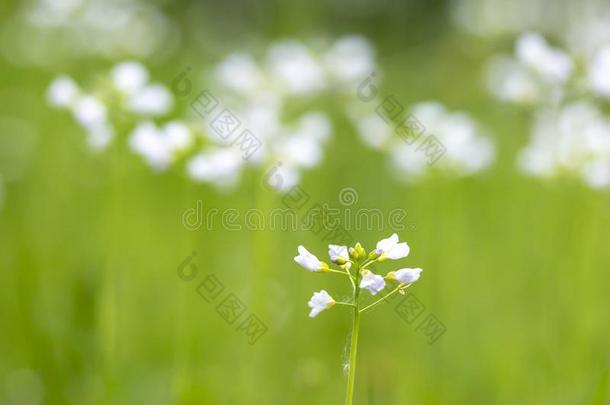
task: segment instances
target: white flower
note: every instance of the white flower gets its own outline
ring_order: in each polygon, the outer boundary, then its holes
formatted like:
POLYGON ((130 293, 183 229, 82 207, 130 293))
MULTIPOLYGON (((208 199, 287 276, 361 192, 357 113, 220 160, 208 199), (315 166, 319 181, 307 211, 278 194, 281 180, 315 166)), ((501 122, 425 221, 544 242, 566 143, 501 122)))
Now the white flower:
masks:
POLYGON ((319 260, 316 256, 310 253, 304 246, 300 245, 298 248, 299 255, 294 257, 294 261, 306 269, 310 271, 315 272, 321 271, 326 268, 325 264, 319 260))
POLYGON ((77 100, 73 108, 73 114, 78 122, 85 127, 88 127, 100 124, 105 123, 107 118, 107 113, 106 106, 99 100, 92 96, 84 96, 77 100))
POLYGON ((126 94, 130 95, 142 88, 147 83, 149 75, 147 70, 141 63, 135 62, 122 62, 122 63, 115 65, 111 71, 110 75, 114 84, 118 89, 126 94))
POLYGON ((406 242, 399 243, 398 235, 395 233, 388 238, 382 240, 378 242, 376 246, 377 252, 380 256, 381 259, 386 258, 395 260, 403 258, 408 256, 410 249, 406 242))
POLYGON ((129 144, 132 150, 144 157, 147 162, 154 168, 159 170, 163 170, 167 168, 171 162, 172 156, 171 152, 164 141, 162 132, 151 122, 144 122, 137 126, 129 138, 129 144))
POLYGON ((327 68, 336 80, 351 83, 362 79, 375 70, 374 53, 372 46, 365 38, 353 35, 340 38, 334 43, 332 47, 325 55, 324 60, 327 68))
POLYGON ((171 121, 164 125, 163 130, 165 134, 165 140, 168 147, 172 150, 183 150, 188 148, 193 142, 193 137, 191 132, 187 126, 180 122, 175 121, 171 121))
POLYGON ((222 148, 211 151, 206 151, 194 156, 187 164, 187 173, 194 180, 202 182, 208 182, 222 188, 229 188, 235 185, 238 180, 243 161, 237 151, 233 148, 222 148))
POLYGON ((373 148, 378 149, 384 146, 393 135, 391 128, 377 113, 369 113, 369 114, 356 118, 357 122, 356 123, 359 135, 364 143, 373 148))
POLYGON ((215 73, 216 79, 224 86, 238 94, 252 95, 263 86, 263 77, 255 60, 251 55, 244 53, 235 53, 226 57, 218 66, 215 73))
POLYGON ((597 52, 589 67, 588 78, 590 86, 594 92, 603 97, 610 98, 610 45, 607 45, 597 52))
POLYGON ((551 82, 564 82, 571 73, 573 66, 571 59, 563 52, 549 46, 546 41, 540 34, 534 33, 525 33, 520 36, 516 45, 516 53, 517 57, 522 63, 538 73, 545 79, 551 82))
POLYGON ((369 290, 373 296, 375 295, 385 288, 385 281, 383 277, 373 273, 367 270, 363 271, 363 276, 361 280, 360 288, 369 290))
POLYGON ((76 83, 69 76, 60 76, 52 82, 47 91, 47 98, 51 105, 58 107, 63 107, 71 105, 75 100, 79 92, 79 89, 76 83))
POLYGON ((312 318, 316 316, 321 312, 332 307, 336 302, 325 290, 321 290, 321 291, 313 293, 312 297, 308 303, 308 306, 312 309, 309 315, 312 318))
POLYGON ((423 270, 420 268, 404 268, 393 272, 388 273, 387 278, 391 280, 395 280, 401 283, 410 283, 414 282, 418 280, 420 276, 420 274, 423 270))
POLYGON ((160 115, 167 113, 173 104, 173 99, 171 94, 164 85, 152 84, 143 87, 131 95, 127 101, 127 107, 130 111, 141 114, 160 115))
POLYGON ((330 244, 332 245, 329 245, 329 249, 328 253, 331 261, 335 263, 337 259, 343 259, 347 262, 349 262, 349 258, 348 249, 346 246, 334 245, 330 244))
POLYGON ((519 166, 526 174, 543 178, 548 178, 568 174, 578 175, 591 187, 597 189, 610 187, 610 123, 603 113, 595 104, 585 101, 576 101, 568 104, 561 108, 544 109, 538 112, 535 118, 530 142, 520 153, 518 159, 519 166))
POLYGON ((268 61, 271 71, 272 77, 276 78, 280 81, 281 85, 285 86, 289 92, 296 94, 306 94, 321 90, 325 87, 324 73, 322 67, 305 45, 299 42, 290 40, 277 42, 270 47, 268 54, 268 61))

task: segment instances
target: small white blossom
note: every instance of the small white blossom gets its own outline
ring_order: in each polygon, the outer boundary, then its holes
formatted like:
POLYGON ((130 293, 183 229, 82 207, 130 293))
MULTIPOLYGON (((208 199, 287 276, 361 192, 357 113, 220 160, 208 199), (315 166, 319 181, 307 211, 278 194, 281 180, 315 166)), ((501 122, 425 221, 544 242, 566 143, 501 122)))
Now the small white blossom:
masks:
POLYGON ((73 113, 77 121, 86 128, 98 125, 105 124, 107 119, 107 110, 105 105, 97 98, 93 96, 83 96, 78 99, 73 107, 73 113))
POLYGON ((388 273, 387 278, 391 280, 395 280, 401 283, 411 283, 417 281, 420 277, 420 275, 423 270, 420 268, 405 268, 392 272, 388 273))
POLYGON ((141 63, 128 61, 120 63, 114 66, 110 73, 111 78, 115 86, 124 93, 129 95, 133 94, 144 86, 148 81, 149 75, 147 70, 141 63))
POLYGON ((173 99, 171 94, 165 86, 157 84, 151 84, 143 87, 132 94, 127 101, 127 108, 134 113, 157 116, 167 113, 173 105, 173 99))
POLYGON ((64 75, 57 78, 52 82, 47 91, 47 98, 51 105, 58 107, 66 107, 72 104, 76 99, 79 92, 79 88, 72 78, 64 75))
POLYGON ((193 135, 190 130, 187 126, 180 122, 174 121, 170 121, 162 127, 165 134, 167 147, 175 151, 187 149, 193 142, 193 135))
POLYGON ((598 51, 594 57, 589 67, 588 78, 591 89, 597 94, 606 98, 610 98, 610 45, 607 45, 598 51))
POLYGON ((314 255, 309 252, 304 246, 300 245, 298 248, 299 255, 294 257, 294 261, 306 269, 310 271, 315 272, 321 271, 326 267, 323 262, 322 262, 314 255))
POLYGON ((310 315, 308 316, 312 318, 316 316, 321 312, 334 306, 336 302, 325 290, 322 290, 314 293, 308 304, 311 309, 310 315))
POLYGON ((285 40, 274 43, 270 48, 268 52, 268 61, 270 68, 272 77, 276 78, 280 83, 284 87, 291 93, 298 94, 306 94, 321 90, 326 86, 324 72, 319 62, 305 45, 297 41, 289 40, 285 40))
POLYGON ((372 46, 365 38, 353 35, 339 38, 325 55, 324 60, 326 67, 335 79, 350 84, 362 79, 375 70, 374 52, 372 46))
POLYGON ((373 296, 375 295, 385 288, 385 281, 383 277, 379 275, 373 273, 370 271, 366 270, 362 273, 363 275, 361 281, 360 288, 369 290, 373 296))
POLYGON ((571 73, 573 66, 572 60, 563 52, 549 46, 544 38, 539 33, 526 33, 521 35, 517 41, 516 48, 516 53, 517 57, 522 63, 538 73, 546 80, 550 82, 564 82, 571 73))
POLYGON ((228 188, 234 186, 238 180, 243 161, 241 157, 234 148, 221 148, 216 150, 202 152, 191 158, 187 164, 187 172, 190 177, 197 181, 211 183, 222 188, 228 188))
POLYGON ((171 152, 164 141, 162 132, 151 122, 145 122, 138 125, 129 138, 129 144, 132 150, 141 155, 154 168, 158 170, 163 170, 167 168, 171 162, 172 156, 171 152))
POLYGON ((410 249, 406 242, 399 243, 398 235, 395 233, 388 238, 382 240, 378 242, 376 246, 377 250, 376 252, 379 254, 381 259, 387 258, 394 260, 400 259, 408 256, 410 249))
POLYGON ((345 265, 347 268, 351 268, 351 264, 349 256, 348 249, 346 246, 334 245, 330 244, 328 253, 330 258, 331 262, 335 263, 338 260, 343 260, 346 262, 345 265))
POLYGON ((253 95, 263 87, 263 76, 257 64, 252 55, 245 53, 235 53, 226 57, 217 67, 215 73, 216 79, 225 87, 238 94, 253 95))

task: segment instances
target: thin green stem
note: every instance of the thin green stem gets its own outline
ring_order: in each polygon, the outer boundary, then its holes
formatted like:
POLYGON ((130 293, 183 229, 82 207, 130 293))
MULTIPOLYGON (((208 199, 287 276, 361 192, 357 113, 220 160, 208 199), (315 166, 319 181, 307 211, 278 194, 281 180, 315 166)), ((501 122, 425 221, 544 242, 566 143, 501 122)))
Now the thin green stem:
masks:
POLYGON ((385 300, 400 290, 404 290, 412 285, 412 283, 410 284, 402 283, 392 291, 383 297, 369 305, 365 307, 360 310, 361 313, 366 311, 372 308, 385 300))
POLYGON ((357 349, 360 325, 360 315, 358 297, 359 299, 360 290, 359 286, 360 270, 357 265, 354 265, 356 273, 356 282, 352 281, 354 288, 354 313, 349 355, 348 376, 345 405, 352 405, 355 381, 356 367, 357 349))
POLYGON ((336 305, 343 305, 348 306, 355 307, 355 305, 351 303, 339 302, 335 302, 336 305))

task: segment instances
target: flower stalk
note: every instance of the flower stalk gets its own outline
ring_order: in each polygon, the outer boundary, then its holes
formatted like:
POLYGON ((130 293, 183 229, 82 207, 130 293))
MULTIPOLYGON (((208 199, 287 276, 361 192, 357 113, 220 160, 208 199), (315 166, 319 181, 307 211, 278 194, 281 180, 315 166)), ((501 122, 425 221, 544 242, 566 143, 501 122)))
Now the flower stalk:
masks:
POLYGON ((335 273, 348 277, 352 290, 352 302, 336 302, 325 289, 314 293, 308 304, 311 309, 309 316, 313 318, 322 312, 337 305, 351 307, 353 311, 353 321, 350 339, 349 354, 349 361, 347 367, 346 405, 352 405, 354 396, 357 358, 358 344, 362 312, 368 311, 398 292, 403 294, 406 289, 419 279, 422 268, 405 268, 389 272, 383 277, 374 273, 371 266, 375 263, 404 258, 409 254, 409 247, 405 242, 399 243, 398 236, 394 234, 389 237, 378 242, 375 250, 367 254, 366 250, 358 243, 352 247, 336 245, 329 245, 329 252, 330 262, 339 268, 332 268, 325 262, 321 261, 303 246, 298 247, 298 255, 294 258, 295 262, 311 272, 326 274, 335 273), (373 297, 386 288, 386 282, 398 284, 392 291, 379 299, 365 306, 361 305, 362 298, 361 294, 362 290, 368 290, 373 297))

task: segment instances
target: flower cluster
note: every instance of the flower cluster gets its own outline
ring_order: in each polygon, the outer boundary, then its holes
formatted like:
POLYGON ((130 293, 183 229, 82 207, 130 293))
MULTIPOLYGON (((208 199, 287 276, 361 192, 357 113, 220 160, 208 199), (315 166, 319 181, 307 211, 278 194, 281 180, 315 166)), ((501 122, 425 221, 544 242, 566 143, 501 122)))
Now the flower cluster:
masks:
POLYGON ((121 62, 104 75, 87 91, 82 89, 68 76, 60 76, 49 85, 47 97, 51 105, 71 111, 88 135, 88 143, 95 150, 104 150, 121 131, 129 134, 128 146, 156 171, 165 170, 179 161, 184 160, 186 174, 194 181, 211 184, 219 188, 229 188, 235 186, 246 166, 263 167, 277 166, 283 181, 272 185, 286 190, 298 183, 303 170, 313 168, 322 161, 324 147, 332 132, 331 119, 321 110, 326 107, 324 100, 339 95, 338 103, 344 104, 345 97, 355 97, 353 90, 356 82, 375 68, 372 46, 365 39, 355 36, 347 36, 330 43, 312 46, 293 40, 285 40, 272 43, 261 58, 243 52, 231 54, 214 67, 210 80, 216 98, 260 141, 260 148, 250 158, 244 158, 239 149, 231 146, 214 132, 210 122, 202 122, 201 117, 189 110, 183 118, 167 122, 158 122, 170 113, 174 104, 173 96, 164 85, 149 82, 149 73, 142 64, 135 62, 121 62))
POLYGON ((610 43, 602 42, 585 54, 572 54, 550 45, 539 33, 525 33, 518 38, 515 48, 515 55, 498 57, 490 63, 488 74, 489 87, 492 93, 501 100, 530 107, 534 118, 529 143, 519 154, 518 165, 528 175, 544 178, 550 178, 568 174, 580 177, 590 188, 610 188, 610 122, 603 112, 610 98, 610 43))
POLYGON ((401 259, 408 256, 410 249, 406 242, 399 242, 398 234, 394 234, 389 237, 378 242, 375 249, 368 254, 359 242, 353 247, 334 245, 329 245, 328 253, 331 264, 320 260, 303 246, 298 246, 298 255, 294 258, 295 262, 311 272, 333 273, 347 276, 353 288, 353 302, 337 302, 324 290, 314 293, 308 305, 311 309, 309 316, 314 317, 324 310, 328 309, 337 304, 352 306, 359 312, 364 312, 397 292, 401 293, 420 277, 421 268, 404 268, 390 272, 383 276, 374 273, 369 269, 374 263, 401 259), (361 290, 367 290, 374 296, 384 290, 388 282, 397 284, 395 288, 379 300, 361 309, 359 299, 361 290), (332 268, 332 263, 338 268, 332 268))
POLYGON ((310 45, 294 40, 282 40, 272 43, 260 58, 249 52, 238 52, 231 54, 221 61, 214 70, 213 82, 217 84, 219 97, 226 103, 262 143, 254 159, 246 163, 270 166, 282 161, 280 169, 282 191, 290 188, 299 182, 302 171, 317 166, 322 160, 324 147, 332 132, 331 121, 321 109, 322 96, 342 95, 341 104, 345 102, 344 97, 355 97, 352 90, 355 84, 375 68, 374 51, 366 39, 356 36, 345 36, 331 43, 310 45))
MULTIPOLYGON (((92 89, 87 91, 80 88, 71 77, 63 75, 57 78, 50 85, 47 92, 47 99, 52 106, 67 109, 72 113, 75 119, 85 129, 90 147, 95 150, 102 150, 106 148, 115 136, 116 130, 114 123, 128 117, 132 120, 153 118, 167 114, 173 105, 173 96, 163 85, 149 82, 149 74, 145 67, 135 62, 125 62, 115 65, 108 74, 95 83, 92 89)), ((149 148, 142 147, 138 150, 151 160, 157 160, 152 155, 159 151, 151 152, 149 148)))
POLYGON ((410 108, 409 114, 413 119, 418 121, 419 130, 425 133, 413 133, 411 139, 406 139, 398 135, 394 126, 390 125, 376 113, 371 113, 363 115, 354 114, 357 130, 364 143, 373 148, 384 152, 388 154, 393 172, 408 180, 416 180, 426 174, 429 170, 433 169, 446 175, 459 176, 473 175, 486 169, 492 164, 495 158, 495 146, 481 127, 465 112, 449 112, 441 103, 429 101, 416 104, 410 108), (415 139, 419 140, 431 133, 445 149, 445 153, 432 165, 424 152, 418 148, 415 139))

